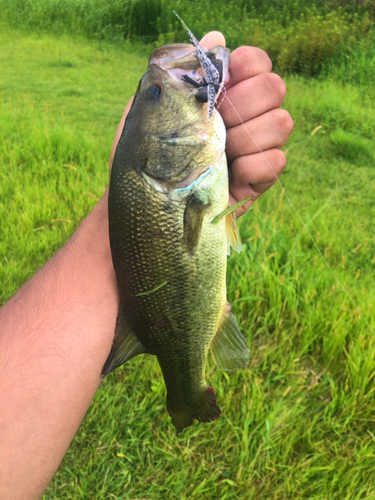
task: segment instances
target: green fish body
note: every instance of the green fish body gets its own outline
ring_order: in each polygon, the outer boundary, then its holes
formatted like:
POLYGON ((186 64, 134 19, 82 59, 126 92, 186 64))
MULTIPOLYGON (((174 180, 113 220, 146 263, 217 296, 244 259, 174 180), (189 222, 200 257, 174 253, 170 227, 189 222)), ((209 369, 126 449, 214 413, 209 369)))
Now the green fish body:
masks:
MULTIPOLYGON (((216 109, 211 117, 207 118, 207 104, 195 100, 191 86, 180 77, 187 74, 195 79, 199 78, 200 64, 191 45, 176 44, 157 49, 151 56, 148 69, 140 81, 133 105, 128 115, 116 152, 111 176, 109 198, 109 225, 111 249, 120 295, 120 307, 113 347, 103 369, 103 377, 137 354, 148 353, 157 356, 167 388, 167 408, 179 433, 195 419, 204 422, 215 420, 220 414, 215 395, 205 380, 205 367, 210 347, 215 362, 222 368, 230 370, 245 366, 250 352, 226 301, 226 262, 229 242, 238 249, 238 234, 233 213, 223 217, 213 224, 213 219, 228 208, 228 174, 225 153, 225 127, 216 109)), ((230 52, 221 46, 211 50, 227 70, 230 52)))

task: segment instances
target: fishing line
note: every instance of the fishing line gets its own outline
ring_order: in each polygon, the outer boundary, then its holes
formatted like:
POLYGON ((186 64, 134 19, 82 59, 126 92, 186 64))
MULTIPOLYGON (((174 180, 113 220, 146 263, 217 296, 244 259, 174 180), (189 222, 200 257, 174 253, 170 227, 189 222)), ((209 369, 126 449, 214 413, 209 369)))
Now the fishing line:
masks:
POLYGON ((355 308, 357 310, 372 334, 375 336, 375 332, 372 328, 364 315, 361 310, 359 306, 352 297, 336 276, 334 272, 320 249, 308 228, 292 202, 278 176, 272 166, 256 141, 246 127, 238 112, 228 97, 226 91, 220 104, 226 99, 234 110, 246 132, 266 162, 269 168, 272 172, 284 195, 306 231, 326 266, 337 283, 347 296, 355 308))

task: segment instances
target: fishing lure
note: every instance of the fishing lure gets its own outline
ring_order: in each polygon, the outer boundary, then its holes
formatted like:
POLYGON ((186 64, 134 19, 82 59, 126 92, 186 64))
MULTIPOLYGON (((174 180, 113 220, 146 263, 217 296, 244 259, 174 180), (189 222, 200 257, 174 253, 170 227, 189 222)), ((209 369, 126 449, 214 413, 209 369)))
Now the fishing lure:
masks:
POLYGON ((223 75, 222 66, 222 61, 216 60, 215 55, 211 52, 205 52, 194 35, 175 11, 173 11, 182 24, 191 42, 196 50, 196 54, 202 68, 203 74, 203 78, 201 82, 196 81, 187 75, 183 75, 181 79, 194 86, 198 91, 195 95, 196 101, 203 103, 208 102, 208 119, 210 119, 212 115, 216 99, 216 95, 219 90, 223 75))

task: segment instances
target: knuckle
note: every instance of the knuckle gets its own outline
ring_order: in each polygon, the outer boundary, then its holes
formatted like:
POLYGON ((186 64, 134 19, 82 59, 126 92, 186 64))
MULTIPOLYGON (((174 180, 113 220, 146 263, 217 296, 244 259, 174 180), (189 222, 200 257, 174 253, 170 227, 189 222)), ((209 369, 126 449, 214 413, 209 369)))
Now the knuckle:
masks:
POLYGON ((239 47, 238 47, 233 51, 231 55, 235 54, 237 58, 242 58, 247 59, 249 56, 249 47, 245 46, 241 46, 239 47))
POLYGON ((235 142, 235 134, 234 134, 230 131, 228 131, 226 137, 226 149, 227 153, 231 154, 236 149, 235 142))
POLYGON ((271 72, 272 70, 272 62, 270 58, 266 52, 262 49, 258 48, 256 48, 258 60, 259 60, 259 64, 263 69, 264 67, 264 72, 271 72))
POLYGON ((268 55, 265 51, 257 47, 242 46, 235 49, 232 54, 231 57, 235 59, 240 62, 242 66, 246 66, 248 69, 247 74, 254 76, 257 74, 267 73, 272 71, 272 64, 271 60, 268 55))
POLYGON ((270 87, 273 93, 277 95, 277 97, 280 102, 280 104, 284 101, 286 94, 287 88, 286 90, 286 85, 282 78, 278 75, 274 73, 269 73, 265 75, 265 76, 267 83, 270 87))
POLYGON ((291 133, 294 127, 294 123, 292 118, 290 114, 285 110, 281 109, 278 109, 274 110, 275 120, 279 129, 288 137, 291 133))
POLYGON ((247 158, 245 157, 240 157, 236 163, 235 161, 236 176, 239 181, 244 184, 248 184, 248 167, 249 167, 247 158))
POLYGON ((277 149, 273 151, 274 159, 274 163, 278 174, 279 174, 283 171, 286 166, 287 161, 286 160, 286 156, 281 150, 277 149))

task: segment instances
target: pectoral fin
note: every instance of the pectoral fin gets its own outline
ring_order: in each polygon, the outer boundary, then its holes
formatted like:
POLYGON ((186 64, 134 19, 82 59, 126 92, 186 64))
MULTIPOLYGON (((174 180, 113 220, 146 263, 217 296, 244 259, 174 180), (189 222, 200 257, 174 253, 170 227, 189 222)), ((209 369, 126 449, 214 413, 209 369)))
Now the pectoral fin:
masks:
POLYGON ((115 369, 134 357, 138 355, 146 352, 143 346, 131 329, 125 317, 124 317, 120 311, 117 322, 114 341, 111 350, 102 370, 102 379, 115 369))
POLYGON ((226 312, 222 323, 218 331, 211 344, 211 353, 215 364, 220 368, 224 370, 233 371, 244 367, 248 364, 250 357, 250 352, 245 338, 239 329, 236 318, 231 312, 226 312))
POLYGON ((187 246, 189 252, 193 253, 198 245, 199 240, 204 216, 209 206, 209 203, 205 203, 200 200, 197 196, 193 194, 188 199, 184 213, 184 239, 187 246))

